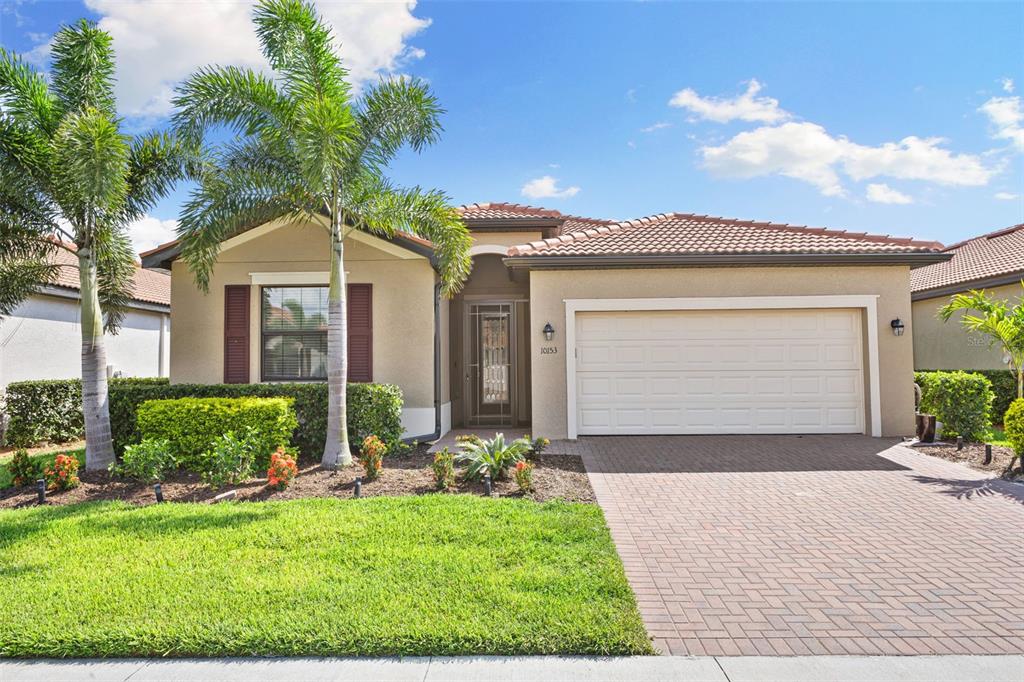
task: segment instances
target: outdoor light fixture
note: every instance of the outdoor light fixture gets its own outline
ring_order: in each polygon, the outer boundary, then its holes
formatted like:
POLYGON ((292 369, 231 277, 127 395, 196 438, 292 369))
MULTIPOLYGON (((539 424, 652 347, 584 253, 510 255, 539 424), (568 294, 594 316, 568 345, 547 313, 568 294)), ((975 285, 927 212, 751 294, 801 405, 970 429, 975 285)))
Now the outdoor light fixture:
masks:
POLYGON ((905 327, 904 323, 898 318, 891 320, 891 327, 895 336, 902 336, 904 331, 905 327))
POLYGON ((354 483, 353 495, 356 499, 361 497, 361 492, 362 482, 361 477, 357 476, 354 483))
POLYGON ((553 339, 554 333, 554 329, 550 322, 545 324, 543 331, 544 338, 549 341, 553 339))
POLYGON ((162 484, 160 482, 156 482, 153 487, 154 487, 155 498, 157 503, 161 503, 165 501, 164 500, 162 488, 162 484))
POLYGON ((46 483, 45 479, 37 479, 37 501, 40 505, 45 503, 46 499, 46 483))

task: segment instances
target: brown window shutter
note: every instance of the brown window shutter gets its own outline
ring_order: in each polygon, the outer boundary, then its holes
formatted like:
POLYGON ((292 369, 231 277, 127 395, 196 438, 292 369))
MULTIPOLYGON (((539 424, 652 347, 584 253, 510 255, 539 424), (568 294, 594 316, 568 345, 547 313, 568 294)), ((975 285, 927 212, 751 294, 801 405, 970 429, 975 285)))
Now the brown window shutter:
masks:
POLYGON ((226 285, 224 296, 224 383, 249 383, 250 285, 226 285))
POLYGON ((349 284, 347 289, 348 337, 348 381, 353 382, 372 382, 372 284, 349 284))

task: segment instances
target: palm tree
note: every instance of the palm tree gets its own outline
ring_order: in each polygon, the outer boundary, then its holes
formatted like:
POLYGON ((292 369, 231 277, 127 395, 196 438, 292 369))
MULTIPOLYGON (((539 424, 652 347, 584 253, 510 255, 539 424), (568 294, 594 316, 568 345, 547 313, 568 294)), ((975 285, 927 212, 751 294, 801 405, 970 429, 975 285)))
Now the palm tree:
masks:
POLYGON ((185 172, 186 149, 169 135, 153 133, 131 138, 121 132, 113 91, 114 54, 111 37, 86 19, 58 31, 53 42, 50 82, 15 54, 0 48, 0 315, 7 315, 26 297, 54 278, 59 270, 51 257, 61 248, 77 258, 80 282, 82 354, 82 394, 87 446, 86 469, 104 469, 114 460, 108 409, 104 331, 116 332, 131 294, 135 257, 127 230, 129 223, 143 216, 185 172))
POLYGON ((295 0, 262 0, 254 11, 255 28, 264 54, 277 78, 235 67, 208 67, 192 75, 178 89, 174 122, 179 135, 198 142, 212 126, 226 126, 235 132, 234 138, 209 153, 200 184, 183 207, 179 228, 183 254, 199 287, 207 291, 221 241, 242 229, 284 216, 298 223, 318 225, 328 232, 331 246, 328 303, 328 429, 321 463, 328 468, 351 464, 346 414, 347 336, 344 238, 355 229, 386 237, 402 229, 433 241, 444 293, 451 295, 457 291, 470 271, 470 236, 445 195, 438 191, 395 187, 385 175, 389 163, 406 144, 417 151, 436 141, 441 130, 439 103, 423 83, 406 78, 382 81, 354 100, 329 29, 310 4, 295 0))
POLYGON ((1007 358, 1009 364, 1017 379, 1017 398, 1024 398, 1024 297, 1018 299, 1017 305, 1010 307, 1007 301, 994 299, 982 290, 954 295, 948 304, 939 310, 939 317, 947 322, 956 311, 965 311, 960 320, 964 329, 988 336, 992 346, 998 345, 1007 358), (979 314, 968 314, 973 311, 979 314))

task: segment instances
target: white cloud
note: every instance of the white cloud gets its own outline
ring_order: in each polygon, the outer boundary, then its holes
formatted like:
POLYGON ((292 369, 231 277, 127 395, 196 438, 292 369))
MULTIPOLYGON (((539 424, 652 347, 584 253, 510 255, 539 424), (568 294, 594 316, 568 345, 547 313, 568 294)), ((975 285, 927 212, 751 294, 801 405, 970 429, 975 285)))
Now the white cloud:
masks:
POLYGON ((1021 195, 1013 193, 1000 191, 1002 192, 997 192, 993 197, 998 200, 1009 201, 1018 199, 1021 195))
POLYGON ((1001 79, 1001 86, 1003 90, 1007 93, 1013 93, 1015 88, 1014 79, 1006 77, 1001 79))
POLYGON ((658 130, 669 128, 673 124, 666 122, 657 122, 651 125, 640 129, 640 132, 645 133, 650 133, 654 132, 658 130))
POLYGON ((669 101, 670 106, 688 110, 699 118, 721 123, 737 120, 765 123, 777 123, 790 119, 791 115, 779 107, 779 101, 773 98, 756 96, 763 86, 755 78, 747 82, 746 92, 732 98, 702 97, 690 87, 676 93, 669 101))
POLYGON ((955 154, 942 147, 943 139, 910 137, 877 146, 865 146, 850 141, 844 137, 833 137, 822 126, 808 122, 791 122, 778 126, 766 126, 740 133, 720 146, 704 146, 701 151, 706 168, 719 176, 745 178, 775 175, 782 175, 811 183, 826 197, 845 194, 840 177, 840 171, 854 180, 860 181, 884 176, 898 179, 927 181, 945 185, 978 186, 987 184, 995 171, 983 165, 979 157, 968 154, 955 154))
POLYGON ((887 204, 909 204, 913 203, 912 197, 896 190, 883 183, 873 183, 866 186, 866 198, 871 202, 887 204))
POLYGON ((993 136, 998 139, 1008 139, 1019 151, 1024 151, 1024 111, 1019 95, 1010 97, 992 97, 978 109, 987 115, 995 129, 993 136))
MULTIPOLYGON (((169 114, 171 98, 174 86, 200 67, 212 64, 234 65, 259 69, 267 69, 251 21, 252 3, 247 0, 206 0, 183 5, 176 2, 148 2, 144 0, 85 0, 86 6, 100 16, 99 25, 113 36, 117 58, 117 94, 121 112, 127 116, 160 117, 169 114)), ((393 2, 318 2, 318 9, 334 30, 335 39, 352 80, 357 86, 383 74, 399 72, 405 65, 424 56, 424 50, 408 45, 408 40, 429 26, 431 21, 414 16, 416 0, 393 2)), ((38 61, 46 61, 48 45, 36 47, 31 56, 38 61)))
POLYGON ((574 196, 580 191, 580 187, 576 186, 572 186, 562 189, 559 188, 557 179, 549 175, 546 175, 539 178, 533 179, 524 184, 520 191, 522 195, 531 199, 556 198, 569 198, 574 196))
POLYGON ((148 215, 131 224, 128 229, 136 253, 146 251, 175 239, 178 221, 174 219, 162 220, 148 215))

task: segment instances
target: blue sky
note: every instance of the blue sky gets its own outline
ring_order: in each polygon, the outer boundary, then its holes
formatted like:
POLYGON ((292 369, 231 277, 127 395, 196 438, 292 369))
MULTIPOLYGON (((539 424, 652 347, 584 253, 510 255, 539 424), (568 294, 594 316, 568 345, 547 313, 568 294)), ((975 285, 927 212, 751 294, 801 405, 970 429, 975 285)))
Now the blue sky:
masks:
MULTIPOLYGON (((420 155, 403 154, 392 171, 397 182, 440 187, 457 202, 509 201, 541 205, 580 215, 625 219, 665 211, 689 212, 932 238, 948 243, 1024 221, 1024 4, 660 3, 500 3, 429 2, 380 5, 318 2, 338 32, 356 79, 365 82, 379 74, 402 73, 427 78, 447 110, 443 141, 420 155)), ((188 3, 94 0, 82 2, 0 2, 0 43, 45 63, 45 43, 59 25, 87 15, 111 29, 122 60, 119 95, 128 126, 136 130, 163 125, 172 84, 201 63, 226 62, 259 66, 244 2, 188 3)), ((184 187, 160 205, 148 223, 137 227, 140 248, 170 236, 184 187)))

